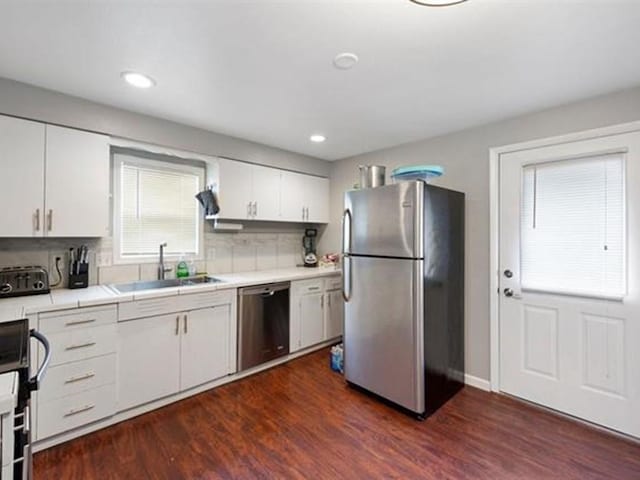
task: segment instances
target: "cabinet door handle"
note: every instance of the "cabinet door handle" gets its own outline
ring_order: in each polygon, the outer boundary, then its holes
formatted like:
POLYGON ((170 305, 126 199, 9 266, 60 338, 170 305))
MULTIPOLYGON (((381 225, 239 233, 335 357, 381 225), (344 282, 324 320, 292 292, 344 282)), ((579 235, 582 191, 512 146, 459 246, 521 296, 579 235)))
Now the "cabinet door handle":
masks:
POLYGON ((253 207, 253 217, 255 218, 257 215, 257 201, 255 201, 253 207))
POLYGON ((48 216, 47 223, 48 221, 47 229, 49 232, 52 231, 53 219, 53 210, 51 209, 50 208, 48 212, 48 216))
POLYGON ((176 318, 175 335, 178 335, 179 333, 179 324, 180 316, 178 315, 177 314, 176 318))
POLYGON ((315 291, 320 289, 320 287, 308 287, 308 290, 311 291, 315 291))
POLYGON ((304 222, 305 218, 305 207, 302 207, 302 219, 304 222))
POLYGON ((329 309, 331 306, 331 294, 327 295, 327 302, 329 309))
POLYGON ((90 379, 90 378, 95 377, 95 373, 91 372, 90 372, 83 375, 75 377, 71 377, 64 382, 66 384, 76 383, 77 382, 90 379))
POLYGON ((306 214, 305 212, 305 218, 308 222, 309 216, 309 209, 307 206, 305 209, 306 214))
POLYGON ((186 313, 183 318, 184 322, 184 334, 187 334, 188 332, 188 317, 186 313))
POLYGON ((247 217, 250 218, 251 218, 252 212, 252 202, 249 202, 247 205, 247 217))
POLYGON ((65 326, 72 326, 84 324, 92 323, 96 321, 96 319, 86 319, 84 320, 80 320, 67 322, 66 321, 65 326))
POLYGON ((35 212, 35 229, 36 231, 40 231, 40 210, 38 207, 35 212))
POLYGON ((75 415, 92 409, 95 408, 95 404, 89 404, 82 407, 75 409, 69 410, 66 414, 65 412, 64 417, 67 417, 75 415))
POLYGON ((324 296, 325 295, 321 296, 321 307, 323 310, 324 306, 324 296))
POLYGON ((66 351, 76 350, 78 349, 90 347, 96 345, 96 342, 87 342, 87 343, 75 345, 72 345, 65 348, 66 351))

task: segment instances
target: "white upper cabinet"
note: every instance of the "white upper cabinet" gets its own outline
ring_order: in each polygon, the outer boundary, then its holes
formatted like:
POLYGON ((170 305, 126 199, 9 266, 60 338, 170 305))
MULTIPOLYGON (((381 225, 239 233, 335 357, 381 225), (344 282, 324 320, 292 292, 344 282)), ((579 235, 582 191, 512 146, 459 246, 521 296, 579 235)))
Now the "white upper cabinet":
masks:
POLYGON ((305 190, 306 194, 305 198, 306 216, 306 222, 317 223, 328 223, 329 219, 329 180, 324 178, 305 175, 305 183, 307 187, 305 190))
POLYGON ((246 163, 219 158, 218 162, 217 189, 220 208, 219 217, 227 219, 250 219, 252 214, 252 165, 246 163))
POLYGON ((270 221, 276 221, 280 220, 280 170, 273 168, 256 165, 252 165, 252 181, 253 201, 254 203, 252 211, 254 219, 270 221))
POLYGON ((282 171, 281 176, 280 198, 281 200, 281 220, 295 222, 303 222, 305 215, 305 175, 286 171, 282 171))
POLYGON ((44 184, 45 158, 44 153, 45 131, 44 124, 4 116, 0 116, 0 188, 5 204, 0 225, 0 237, 22 237, 43 236, 43 227, 44 184))
POLYGON ((99 237, 109 235, 109 141, 107 136, 8 117, 0 115, 0 190, 6 200, 10 202, 11 208, 6 208, 0 227, 0 237, 99 237))
POLYGON ((99 237, 109 235, 109 140, 107 136, 61 127, 46 125, 46 158, 45 235, 57 237, 99 237))
POLYGON ((219 158, 217 165, 217 172, 212 177, 217 185, 217 190, 221 209, 218 217, 224 219, 243 219, 273 221, 329 223, 329 180, 324 178, 286 171, 280 169, 219 158))
POLYGON ((283 171, 281 177, 280 197, 281 199, 281 220, 284 221, 318 223, 328 223, 329 219, 329 179, 298 173, 283 171))

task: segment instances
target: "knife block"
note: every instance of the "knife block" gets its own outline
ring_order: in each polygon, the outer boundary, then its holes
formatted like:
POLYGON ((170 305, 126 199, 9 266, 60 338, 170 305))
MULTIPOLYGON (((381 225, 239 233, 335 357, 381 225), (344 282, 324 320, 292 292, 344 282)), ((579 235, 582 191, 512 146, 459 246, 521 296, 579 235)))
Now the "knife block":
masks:
POLYGON ((75 262, 71 264, 71 269, 68 276, 68 288, 71 289, 87 288, 89 283, 89 263, 81 263, 75 262))

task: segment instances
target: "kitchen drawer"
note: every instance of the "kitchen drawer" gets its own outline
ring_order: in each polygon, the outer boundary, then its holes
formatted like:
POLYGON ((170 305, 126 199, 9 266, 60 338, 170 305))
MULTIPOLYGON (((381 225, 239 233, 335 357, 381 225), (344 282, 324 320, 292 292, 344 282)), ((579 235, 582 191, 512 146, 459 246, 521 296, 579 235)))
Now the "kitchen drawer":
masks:
POLYGON ((340 275, 336 275, 338 276, 333 276, 326 278, 325 279, 325 290, 338 290, 342 289, 342 279, 340 275))
POLYGON ((85 425, 115 414, 116 396, 116 384, 110 384, 98 388, 67 397, 61 398, 47 402, 38 401, 38 412, 37 435, 39 440, 85 425))
POLYGON ((50 342, 52 348, 51 367, 76 361, 116 352, 116 335, 117 329, 116 324, 97 327, 80 329, 67 332, 60 332, 53 334, 47 336, 50 342))
POLYGON ((85 328, 111 324, 115 323, 117 319, 117 308, 114 304, 106 307, 84 308, 39 314, 38 330, 46 336, 53 333, 65 331, 71 331, 85 328))
POLYGON ((291 295, 302 295, 306 294, 322 292, 324 288, 324 280, 321 278, 317 278, 319 279, 306 280, 291 282, 291 295))
POLYGON ((46 402, 60 398, 73 395, 102 386, 115 383, 116 377, 116 354, 112 354, 51 367, 47 371, 41 388, 38 392, 38 402, 46 402))
POLYGON ((179 295, 172 295, 170 296, 153 298, 131 302, 121 303, 119 306, 118 321, 124 321, 134 319, 167 314, 171 313, 183 311, 181 304, 179 295))
POLYGON ((232 303, 236 295, 236 289, 229 289, 229 290, 198 293, 180 295, 181 311, 186 311, 210 307, 232 303))

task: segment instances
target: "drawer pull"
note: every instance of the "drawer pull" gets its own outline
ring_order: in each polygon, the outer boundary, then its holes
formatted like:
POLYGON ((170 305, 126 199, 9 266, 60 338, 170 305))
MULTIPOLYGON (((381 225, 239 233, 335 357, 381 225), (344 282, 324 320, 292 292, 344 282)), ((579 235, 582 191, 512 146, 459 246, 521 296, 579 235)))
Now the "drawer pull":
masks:
POLYGON ((65 348, 66 351, 75 350, 79 349, 84 348, 90 347, 96 345, 96 342, 89 342, 87 343, 75 345, 72 345, 65 348))
POLYGON ((95 408, 95 404, 89 404, 82 407, 75 409, 73 409, 64 414, 64 417, 69 417, 92 409, 95 408))
POLYGON ((96 319, 85 319, 87 320, 82 320, 72 321, 65 323, 65 326, 72 326, 84 324, 92 323, 96 321, 96 319))
POLYGON ((72 377, 68 379, 63 383, 68 384, 69 384, 89 379, 93 377, 95 377, 95 373, 91 372, 88 373, 80 376, 74 377, 72 377))
POLYGON ((309 291, 320 290, 320 287, 308 287, 308 289, 309 291))

